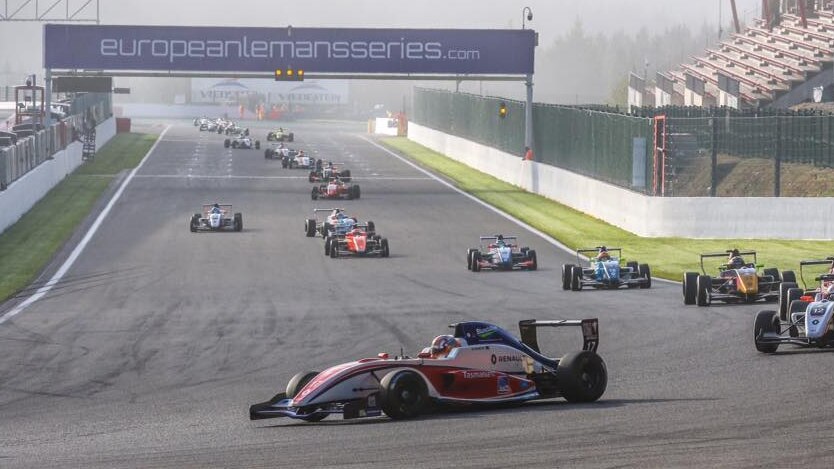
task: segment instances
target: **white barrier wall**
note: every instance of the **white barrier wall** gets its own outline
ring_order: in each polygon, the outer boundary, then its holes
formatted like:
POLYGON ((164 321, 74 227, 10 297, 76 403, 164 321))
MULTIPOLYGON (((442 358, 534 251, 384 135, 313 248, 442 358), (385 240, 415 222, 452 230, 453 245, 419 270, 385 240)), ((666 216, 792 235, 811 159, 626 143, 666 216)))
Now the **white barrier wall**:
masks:
MULTIPOLYGON (((52 159, 41 164, 8 186, 5 191, 0 192, 0 234, 17 221, 37 203, 40 199, 69 174, 82 164, 82 142, 73 142, 65 149, 54 154, 52 159)), ((110 118, 96 127, 96 146, 98 150, 116 134, 115 118, 110 118)))
POLYGON ((409 122, 409 139, 499 179, 539 194, 643 237, 674 237, 730 239, 735 238, 814 239, 827 240, 834 237, 834 198, 764 197, 651 197, 548 165, 522 160, 521 155, 513 155, 470 141, 409 122))

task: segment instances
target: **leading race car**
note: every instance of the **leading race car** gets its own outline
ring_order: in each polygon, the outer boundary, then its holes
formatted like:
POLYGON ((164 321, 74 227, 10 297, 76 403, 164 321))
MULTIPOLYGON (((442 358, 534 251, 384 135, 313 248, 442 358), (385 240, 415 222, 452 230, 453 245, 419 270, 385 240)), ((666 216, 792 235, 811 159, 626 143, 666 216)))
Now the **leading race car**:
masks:
POLYGON ((590 287, 598 289, 618 289, 622 287, 633 288, 650 288, 652 280, 649 264, 640 264, 635 261, 623 262, 621 248, 607 248, 603 245, 593 248, 583 248, 576 251, 577 264, 563 264, 562 269, 562 288, 566 290, 579 291, 586 287, 590 287), (589 259, 584 262, 583 257, 589 259))
POLYGON ((229 148, 230 147, 234 149, 260 149, 260 140, 254 140, 247 135, 249 134, 238 133, 231 137, 224 140, 224 148, 229 148))
POLYGON ((330 179, 327 183, 321 184, 313 187, 311 193, 311 197, 314 201, 320 198, 325 199, 341 199, 345 198, 349 200, 354 199, 359 199, 361 194, 359 185, 355 184, 348 184, 337 177, 335 177, 330 179))
MULTIPOLYGON (((346 214, 343 208, 338 208, 322 209, 318 208, 314 210, 314 218, 305 219, 305 233, 307 237, 314 237, 319 235, 323 238, 342 236, 354 229, 358 222, 356 217, 351 217, 346 214)), ((375 232, 375 225, 373 221, 368 221, 365 225, 368 231, 375 232)))
POLYGON ((496 270, 537 270, 537 252, 526 247, 518 247, 516 236, 504 236, 499 234, 492 236, 480 236, 480 248, 472 248, 467 251, 467 268, 473 272, 478 272, 483 269, 496 270))
POLYGON ((754 323, 754 343, 757 350, 764 353, 775 353, 781 344, 791 344, 809 348, 813 347, 817 348, 834 347, 834 283, 834 274, 825 274, 819 277, 820 282, 829 284, 828 289, 822 289, 813 295, 804 295, 798 299, 790 302, 787 314, 787 321, 780 320, 780 314, 776 311, 765 310, 757 313, 754 323))
POLYGON ((267 137, 267 141, 285 141, 294 142, 294 133, 286 129, 279 127, 278 129, 268 132, 267 137))
POLYGON ((570 402, 594 402, 602 396, 607 386, 607 370, 603 359, 596 353, 599 339, 597 319, 577 320, 524 320, 519 322, 521 340, 499 327, 485 322, 470 321, 453 324, 454 335, 440 335, 415 358, 404 356, 391 358, 385 353, 380 353, 377 358, 367 358, 337 365, 320 372, 302 372, 294 376, 283 391, 267 401, 250 406, 249 416, 251 420, 287 417, 309 421, 319 421, 332 414, 341 414, 344 419, 379 416, 383 413, 393 419, 414 418, 436 407, 462 405, 493 405, 562 397, 570 402), (537 337, 539 327, 581 326, 583 349, 558 358, 550 358, 540 352, 537 337))
POLYGON ((714 301, 720 301, 731 304, 751 303, 759 300, 770 301, 778 301, 780 285, 783 281, 796 282, 794 271, 784 271, 781 276, 777 268, 765 268, 760 276, 756 268, 762 267, 757 262, 757 254, 754 250, 741 251, 737 249, 732 249, 722 253, 711 253, 701 254, 700 262, 703 275, 693 272, 685 272, 683 279, 683 289, 684 305, 696 304, 700 306, 708 306, 714 301), (726 262, 717 266, 718 276, 714 277, 707 275, 703 260, 712 258, 727 258, 726 262), (742 256, 748 256, 747 260, 742 256))
POLYGON ((355 224, 353 229, 342 235, 332 236, 325 237, 325 254, 335 259, 344 256, 366 256, 389 257, 390 253, 389 244, 387 239, 378 235, 374 232, 366 225, 355 224))
POLYGON ((228 204, 204 204, 202 207, 202 213, 197 213, 193 214, 189 222, 189 228, 191 232, 204 231, 221 231, 225 230, 242 231, 243 225, 242 213, 238 212, 234 213, 232 217, 228 217, 228 213, 232 213, 232 205, 228 204))

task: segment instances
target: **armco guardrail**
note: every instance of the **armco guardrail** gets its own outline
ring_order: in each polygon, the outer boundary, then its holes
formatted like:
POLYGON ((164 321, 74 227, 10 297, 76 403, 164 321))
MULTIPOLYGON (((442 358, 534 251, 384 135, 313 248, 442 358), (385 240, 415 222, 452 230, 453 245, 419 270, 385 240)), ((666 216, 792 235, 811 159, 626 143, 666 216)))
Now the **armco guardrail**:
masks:
POLYGON ((652 197, 542 163, 523 161, 519 156, 409 122, 409 139, 497 178, 571 207, 638 235, 646 237, 675 237, 729 239, 759 238, 784 239, 834 239, 834 226, 829 221, 834 218, 834 198, 764 197, 652 197))

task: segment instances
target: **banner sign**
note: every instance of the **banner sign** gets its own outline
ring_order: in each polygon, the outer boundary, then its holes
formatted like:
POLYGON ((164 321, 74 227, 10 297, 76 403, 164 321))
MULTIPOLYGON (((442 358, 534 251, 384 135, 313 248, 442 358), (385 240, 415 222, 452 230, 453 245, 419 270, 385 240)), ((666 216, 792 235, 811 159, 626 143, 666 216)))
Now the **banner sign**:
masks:
POLYGON ((299 104, 307 106, 323 106, 344 105, 349 102, 349 86, 347 80, 306 80, 302 82, 284 82, 260 79, 249 79, 191 78, 191 103, 238 103, 246 100, 251 96, 256 96, 269 104, 299 104))
POLYGON ((390 74, 489 74, 512 75, 533 74, 535 34, 532 30, 373 29, 323 28, 293 28, 130 26, 46 24, 44 28, 44 67, 49 69, 122 70, 186 72, 272 72, 277 68, 303 69, 307 74, 324 73, 390 74))

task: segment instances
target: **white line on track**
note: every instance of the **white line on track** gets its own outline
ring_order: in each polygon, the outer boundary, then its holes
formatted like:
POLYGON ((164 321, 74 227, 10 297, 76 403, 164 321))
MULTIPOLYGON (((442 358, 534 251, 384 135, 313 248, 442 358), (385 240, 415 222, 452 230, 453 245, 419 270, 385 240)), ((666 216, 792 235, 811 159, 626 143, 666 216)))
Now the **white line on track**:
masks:
POLYGON ((170 124, 160 133, 159 137, 140 162, 129 174, 112 197, 108 203, 90 227, 84 237, 74 249, 69 256, 51 278, 31 296, 19 304, 14 308, 0 317, 0 324, 2 324, 23 311, 29 306, 41 298, 53 288, 64 276, 84 250, 128 185, 133 178, 162 140, 166 132, 170 129, 170 124))
MULTIPOLYGON (((291 179, 308 180, 308 176, 253 176, 231 175, 211 175, 159 174, 154 175, 148 174, 134 176, 137 178, 148 178, 171 179, 183 178, 200 179, 231 179, 258 180, 268 180, 291 179)), ((418 181, 426 181, 432 179, 427 177, 391 177, 371 176, 369 177, 364 176, 360 177, 353 177, 353 180, 362 181, 371 180, 418 181)))

